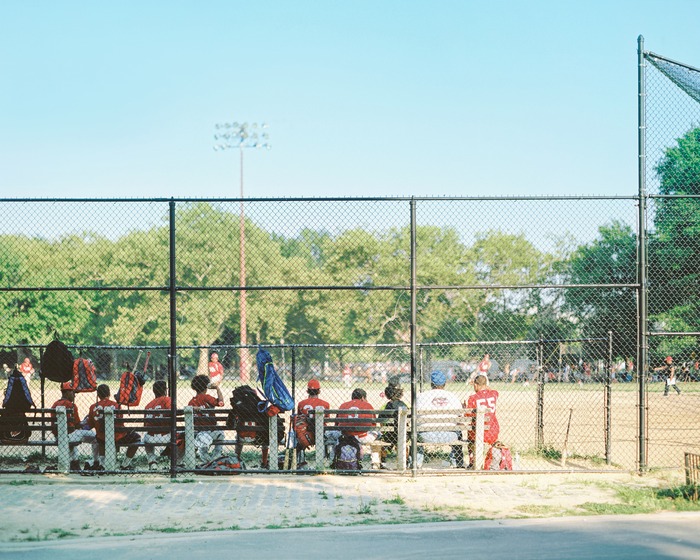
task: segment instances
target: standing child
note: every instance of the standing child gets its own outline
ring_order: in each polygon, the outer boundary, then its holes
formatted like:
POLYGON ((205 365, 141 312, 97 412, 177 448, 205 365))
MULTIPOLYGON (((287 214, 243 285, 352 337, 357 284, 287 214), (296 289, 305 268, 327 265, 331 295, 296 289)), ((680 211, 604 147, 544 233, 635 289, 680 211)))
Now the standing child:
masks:
MULTIPOLYGON (((476 409, 482 407, 486 408, 486 425, 484 433, 484 443, 493 444, 498 440, 500 428, 496 416, 496 407, 499 394, 496 390, 490 389, 487 385, 487 378, 483 375, 477 375, 473 382, 474 392, 463 406, 469 409, 476 409)), ((470 444, 469 448, 470 462, 474 468, 474 445, 476 441, 475 426, 475 416, 472 422, 472 427, 468 432, 467 439, 470 444)), ((498 463, 500 456, 492 458, 498 463)), ((494 455, 498 449, 494 447, 494 455)), ((483 467, 479 464, 478 468, 483 467)))

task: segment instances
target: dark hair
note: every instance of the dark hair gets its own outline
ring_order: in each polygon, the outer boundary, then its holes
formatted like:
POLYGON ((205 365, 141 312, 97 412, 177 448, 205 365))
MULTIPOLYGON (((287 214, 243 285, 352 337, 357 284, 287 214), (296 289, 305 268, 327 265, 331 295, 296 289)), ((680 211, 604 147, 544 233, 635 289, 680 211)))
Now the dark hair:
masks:
POLYGON ((385 388, 384 392, 387 399, 392 400, 397 400, 402 397, 404 392, 402 388, 394 385, 390 385, 385 388))
POLYGON ((153 390, 154 394, 158 397, 165 396, 167 393, 167 382, 163 380, 159 380, 154 382, 153 386, 153 390))
POLYGON ((351 396, 353 400, 358 400, 365 399, 367 395, 365 391, 360 388, 354 389, 351 396))
POLYGON ((307 391, 308 395, 311 396, 315 396, 319 395, 320 391, 320 389, 318 389, 308 388, 307 391))
POLYGON ((111 392, 109 386, 106 384, 100 384, 97 388, 97 393, 98 397, 102 398, 106 398, 110 396, 111 392))
POLYGON ((196 375, 191 382, 191 387, 197 394, 205 392, 209 384, 209 380, 208 376, 204 375, 196 375))

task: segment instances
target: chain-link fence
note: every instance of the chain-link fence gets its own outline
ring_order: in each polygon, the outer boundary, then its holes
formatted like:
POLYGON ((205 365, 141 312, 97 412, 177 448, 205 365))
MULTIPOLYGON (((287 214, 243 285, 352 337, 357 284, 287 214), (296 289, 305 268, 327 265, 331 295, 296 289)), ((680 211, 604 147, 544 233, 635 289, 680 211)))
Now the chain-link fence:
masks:
POLYGON ((644 453, 650 466, 678 464, 686 451, 697 451, 700 398, 696 386, 700 378, 697 273, 700 262, 699 232, 700 186, 700 70, 644 50, 640 36, 640 128, 641 150, 640 189, 648 202, 644 216, 646 237, 644 241, 648 293, 643 295, 649 306, 643 315, 648 336, 648 355, 644 356, 644 368, 647 373, 642 403, 647 429, 644 437, 644 453))
POLYGON ((9 376, 16 365, 36 408, 16 412, 15 397, 2 404, 0 470, 75 469, 84 465, 168 472, 201 471, 208 458, 226 457, 224 468, 243 463, 246 470, 285 468, 336 469, 334 432, 356 432, 364 444, 363 467, 413 472, 458 467, 500 466, 507 454, 519 470, 679 467, 684 451, 698 452, 699 370, 696 280, 699 231, 694 210, 700 186, 697 70, 640 50, 640 191, 639 196, 310 199, 0 200, 0 335, 0 360, 9 376), (259 344, 268 349, 297 403, 308 397, 322 401, 330 412, 309 429, 319 445, 286 450, 293 419, 286 413, 282 430, 275 419, 246 420, 235 414, 233 389, 256 383, 255 351, 259 344), (108 398, 80 392, 63 404, 59 384, 40 378, 43 351, 56 332, 75 354, 91 359, 108 398), (99 400, 114 399, 126 371, 136 370, 148 378, 140 403, 113 415, 99 413, 99 428, 80 424, 99 400), (395 411, 379 419, 371 413, 343 413, 349 407, 395 411), (217 412, 199 416, 203 393, 217 412), (170 395, 169 404, 143 410, 155 400, 170 395), (162 396, 155 381, 168 383, 162 396), (202 388, 200 375, 215 383, 202 388))

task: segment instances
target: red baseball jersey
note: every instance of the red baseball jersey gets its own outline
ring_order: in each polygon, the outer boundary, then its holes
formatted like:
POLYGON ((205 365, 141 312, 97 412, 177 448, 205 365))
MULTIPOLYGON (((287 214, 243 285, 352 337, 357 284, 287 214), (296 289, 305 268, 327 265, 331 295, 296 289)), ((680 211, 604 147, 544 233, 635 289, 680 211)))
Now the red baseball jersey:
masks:
MULTIPOLYGON (((340 419, 344 418, 356 420, 351 424, 355 426, 366 426, 368 429, 376 426, 375 418, 375 414, 362 413, 356 412, 360 410, 373 410, 373 406, 369 403, 367 401, 355 399, 347 402, 340 405, 339 409, 343 410, 354 411, 347 413, 339 413, 336 417, 340 419), (369 420, 360 420, 358 419, 371 419, 369 420)), ((366 435, 367 431, 346 430, 346 433, 358 437, 362 437, 366 435)))
POLYGON ((223 376, 224 372, 223 365, 219 362, 215 362, 211 361, 208 365, 209 377, 212 378, 219 375, 223 376))
MULTIPOLYGON (((485 388, 470 396, 466 405, 470 409, 481 407, 487 408, 486 419, 488 424, 485 429, 484 436, 484 442, 491 444, 498 440, 500 428, 496 416, 496 408, 497 400, 499 395, 497 391, 489 388, 485 388)), ((475 432, 472 430, 468 430, 468 440, 475 441, 475 432)))
MULTIPOLYGON (((54 409, 61 406, 65 407, 67 410, 67 421, 68 433, 72 433, 80 424, 80 420, 77 405, 69 400, 61 398, 50 407, 54 409)), ((55 413, 51 413, 52 419, 52 431, 55 436, 57 435, 57 430, 55 413)))
MULTIPOLYGON (((169 433, 170 429, 170 419, 166 417, 167 415, 162 412, 150 412, 145 415, 144 424, 147 429, 148 434, 152 435, 169 433)), ((170 411, 172 402, 170 396, 159 396, 146 405, 145 410, 155 411, 157 410, 170 411)))
MULTIPOLYGON (((189 406, 196 407, 203 409, 211 409, 223 406, 223 402, 218 400, 214 397, 205 393, 200 393, 191 399, 188 404, 189 406)), ((213 415, 205 410, 200 410, 195 412, 194 417, 195 425, 196 427, 209 426, 216 426, 216 420, 213 415)))
POLYGON ((297 409, 299 414, 313 415, 313 413, 316 407, 321 407, 327 410, 330 409, 330 405, 328 402, 317 397, 310 397, 299 402, 297 409))
MULTIPOLYGON (((112 407, 117 411, 121 407, 115 402, 108 398, 104 398, 91 406, 88 413, 88 426, 95 430, 97 440, 103 443, 105 438, 104 427, 104 408, 112 407)), ((118 411, 115 415, 115 441, 118 441, 127 435, 127 433, 118 411)))

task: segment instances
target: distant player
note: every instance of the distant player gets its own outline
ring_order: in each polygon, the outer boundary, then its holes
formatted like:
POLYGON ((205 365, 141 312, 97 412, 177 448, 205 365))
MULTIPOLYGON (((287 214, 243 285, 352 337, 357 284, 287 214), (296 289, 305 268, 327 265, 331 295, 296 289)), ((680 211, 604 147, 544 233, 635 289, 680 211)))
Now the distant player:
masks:
POLYGON ((25 378, 28 383, 32 376, 35 371, 33 365, 32 365, 29 357, 25 357, 23 361, 18 367, 19 370, 25 378))
POLYGON ((219 355, 214 351, 211 355, 209 364, 208 365, 209 376, 210 380, 210 384, 212 387, 220 384, 223 379, 224 374, 224 370, 223 366, 221 362, 219 362, 219 355))
POLYGON ((673 362, 673 358, 670 356, 666 356, 664 363, 660 366, 654 369, 654 371, 660 371, 665 378, 664 396, 668 396, 669 388, 673 387, 676 392, 680 395, 681 391, 677 384, 676 373, 676 368, 673 362))

